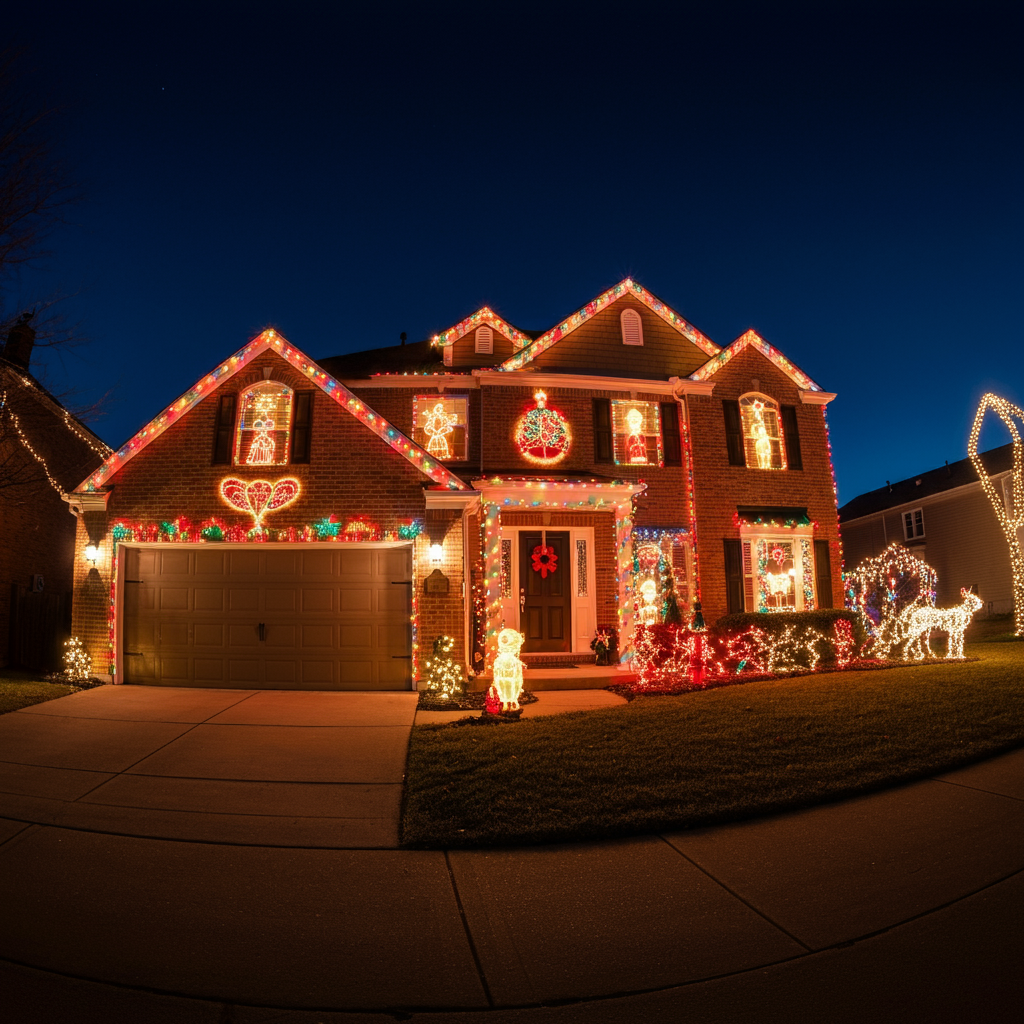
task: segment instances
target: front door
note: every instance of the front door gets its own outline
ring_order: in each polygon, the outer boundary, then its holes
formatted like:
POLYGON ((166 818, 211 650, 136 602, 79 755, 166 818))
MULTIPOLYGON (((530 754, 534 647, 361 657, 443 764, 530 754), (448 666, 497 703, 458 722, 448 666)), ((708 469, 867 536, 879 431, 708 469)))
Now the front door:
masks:
POLYGON ((526 652, 571 651, 570 608, 570 589, 571 567, 569 557, 569 531, 521 531, 519 535, 520 601, 520 629, 526 635, 522 650, 526 652))

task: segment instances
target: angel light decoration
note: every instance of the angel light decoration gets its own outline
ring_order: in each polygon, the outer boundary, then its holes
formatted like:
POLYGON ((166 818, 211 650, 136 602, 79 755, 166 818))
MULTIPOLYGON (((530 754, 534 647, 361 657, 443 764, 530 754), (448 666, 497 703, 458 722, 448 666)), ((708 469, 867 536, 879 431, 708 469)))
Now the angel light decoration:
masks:
POLYGON ((526 637, 515 629, 505 628, 499 632, 497 640, 499 652, 495 659, 493 670, 493 683, 500 699, 503 712, 519 710, 519 699, 523 689, 523 664, 518 657, 518 653, 526 637))
POLYGON ((642 412, 636 408, 631 408, 625 416, 626 424, 629 431, 626 440, 626 452, 628 464, 643 465, 648 464, 647 453, 647 445, 646 440, 642 433, 644 422, 644 417, 642 412))
POLYGON ((255 400, 255 408, 256 416, 253 423, 254 435, 246 460, 248 465, 271 465, 274 461, 276 445, 272 433, 276 427, 272 415, 277 399, 275 395, 260 393, 255 400))
POLYGON ((457 416, 447 414, 444 409, 444 402, 438 401, 434 407, 424 413, 423 431, 428 437, 427 451, 437 459, 443 460, 451 458, 450 449, 446 435, 452 433, 457 416))

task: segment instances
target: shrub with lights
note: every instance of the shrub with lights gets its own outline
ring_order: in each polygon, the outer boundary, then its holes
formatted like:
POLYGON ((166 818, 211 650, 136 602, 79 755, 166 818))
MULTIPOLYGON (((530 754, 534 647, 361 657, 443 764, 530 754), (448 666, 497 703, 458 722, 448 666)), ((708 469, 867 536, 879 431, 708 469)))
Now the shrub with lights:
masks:
POLYGON ((434 698, 441 701, 457 700, 464 694, 465 679, 462 665, 451 656, 456 642, 451 636, 441 635, 434 639, 431 656, 424 660, 422 669, 421 688, 434 698))

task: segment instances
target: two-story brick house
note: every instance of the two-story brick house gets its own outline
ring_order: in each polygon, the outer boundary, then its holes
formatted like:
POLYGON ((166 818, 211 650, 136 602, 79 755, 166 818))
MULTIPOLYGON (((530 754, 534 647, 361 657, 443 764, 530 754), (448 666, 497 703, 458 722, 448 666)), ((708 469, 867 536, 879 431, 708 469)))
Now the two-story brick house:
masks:
POLYGON ((184 685, 401 689, 415 680, 419 654, 441 631, 452 635, 468 667, 485 668, 502 624, 522 630, 525 654, 586 661, 597 628, 616 626, 626 655, 634 621, 659 622, 674 598, 686 618, 698 596, 709 622, 733 610, 803 609, 841 604, 839 535, 824 406, 833 398, 751 330, 723 350, 635 282, 625 280, 544 333, 519 331, 486 307, 428 341, 313 361, 269 330, 217 367, 115 454, 70 497, 80 519, 75 624, 97 662, 107 660, 115 680, 184 685), (88 544, 100 551, 93 564, 82 557, 88 544))

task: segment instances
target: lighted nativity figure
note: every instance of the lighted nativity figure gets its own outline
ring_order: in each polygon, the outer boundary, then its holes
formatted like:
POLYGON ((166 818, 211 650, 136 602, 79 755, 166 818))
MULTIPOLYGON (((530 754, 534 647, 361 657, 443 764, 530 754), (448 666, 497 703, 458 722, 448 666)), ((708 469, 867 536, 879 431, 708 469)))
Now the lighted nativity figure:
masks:
POLYGON ((647 442, 642 433, 644 422, 643 414, 637 408, 631 408, 626 415, 626 424, 629 431, 626 440, 626 455, 628 464, 641 465, 646 465, 648 461, 647 456, 647 442))
POLYGON ((276 400, 274 396, 267 394, 259 394, 255 403, 257 416, 253 423, 255 434, 246 461, 250 465, 273 465, 276 446, 271 433, 275 428, 275 422, 271 415, 276 400))
POLYGON ((753 412, 753 422, 750 428, 755 442, 754 446, 759 468, 764 469, 771 469, 773 461, 772 454, 772 444, 763 417, 764 403, 755 399, 751 404, 753 412))
POLYGON ((445 412, 443 402, 439 401, 432 409, 424 414, 423 430, 428 437, 427 452, 441 461, 452 457, 446 435, 451 434, 458 417, 445 412))
POLYGON ((523 664, 518 657, 518 653, 526 637, 515 629, 505 628, 498 633, 498 646, 499 652, 495 659, 493 670, 493 684, 500 698, 502 710, 506 712, 519 710, 519 698, 523 689, 523 664))
POLYGON ((639 592, 643 602, 638 612, 641 625, 649 626, 659 624, 660 620, 660 609, 657 601, 658 593, 657 583, 651 579, 647 579, 640 585, 639 592))

